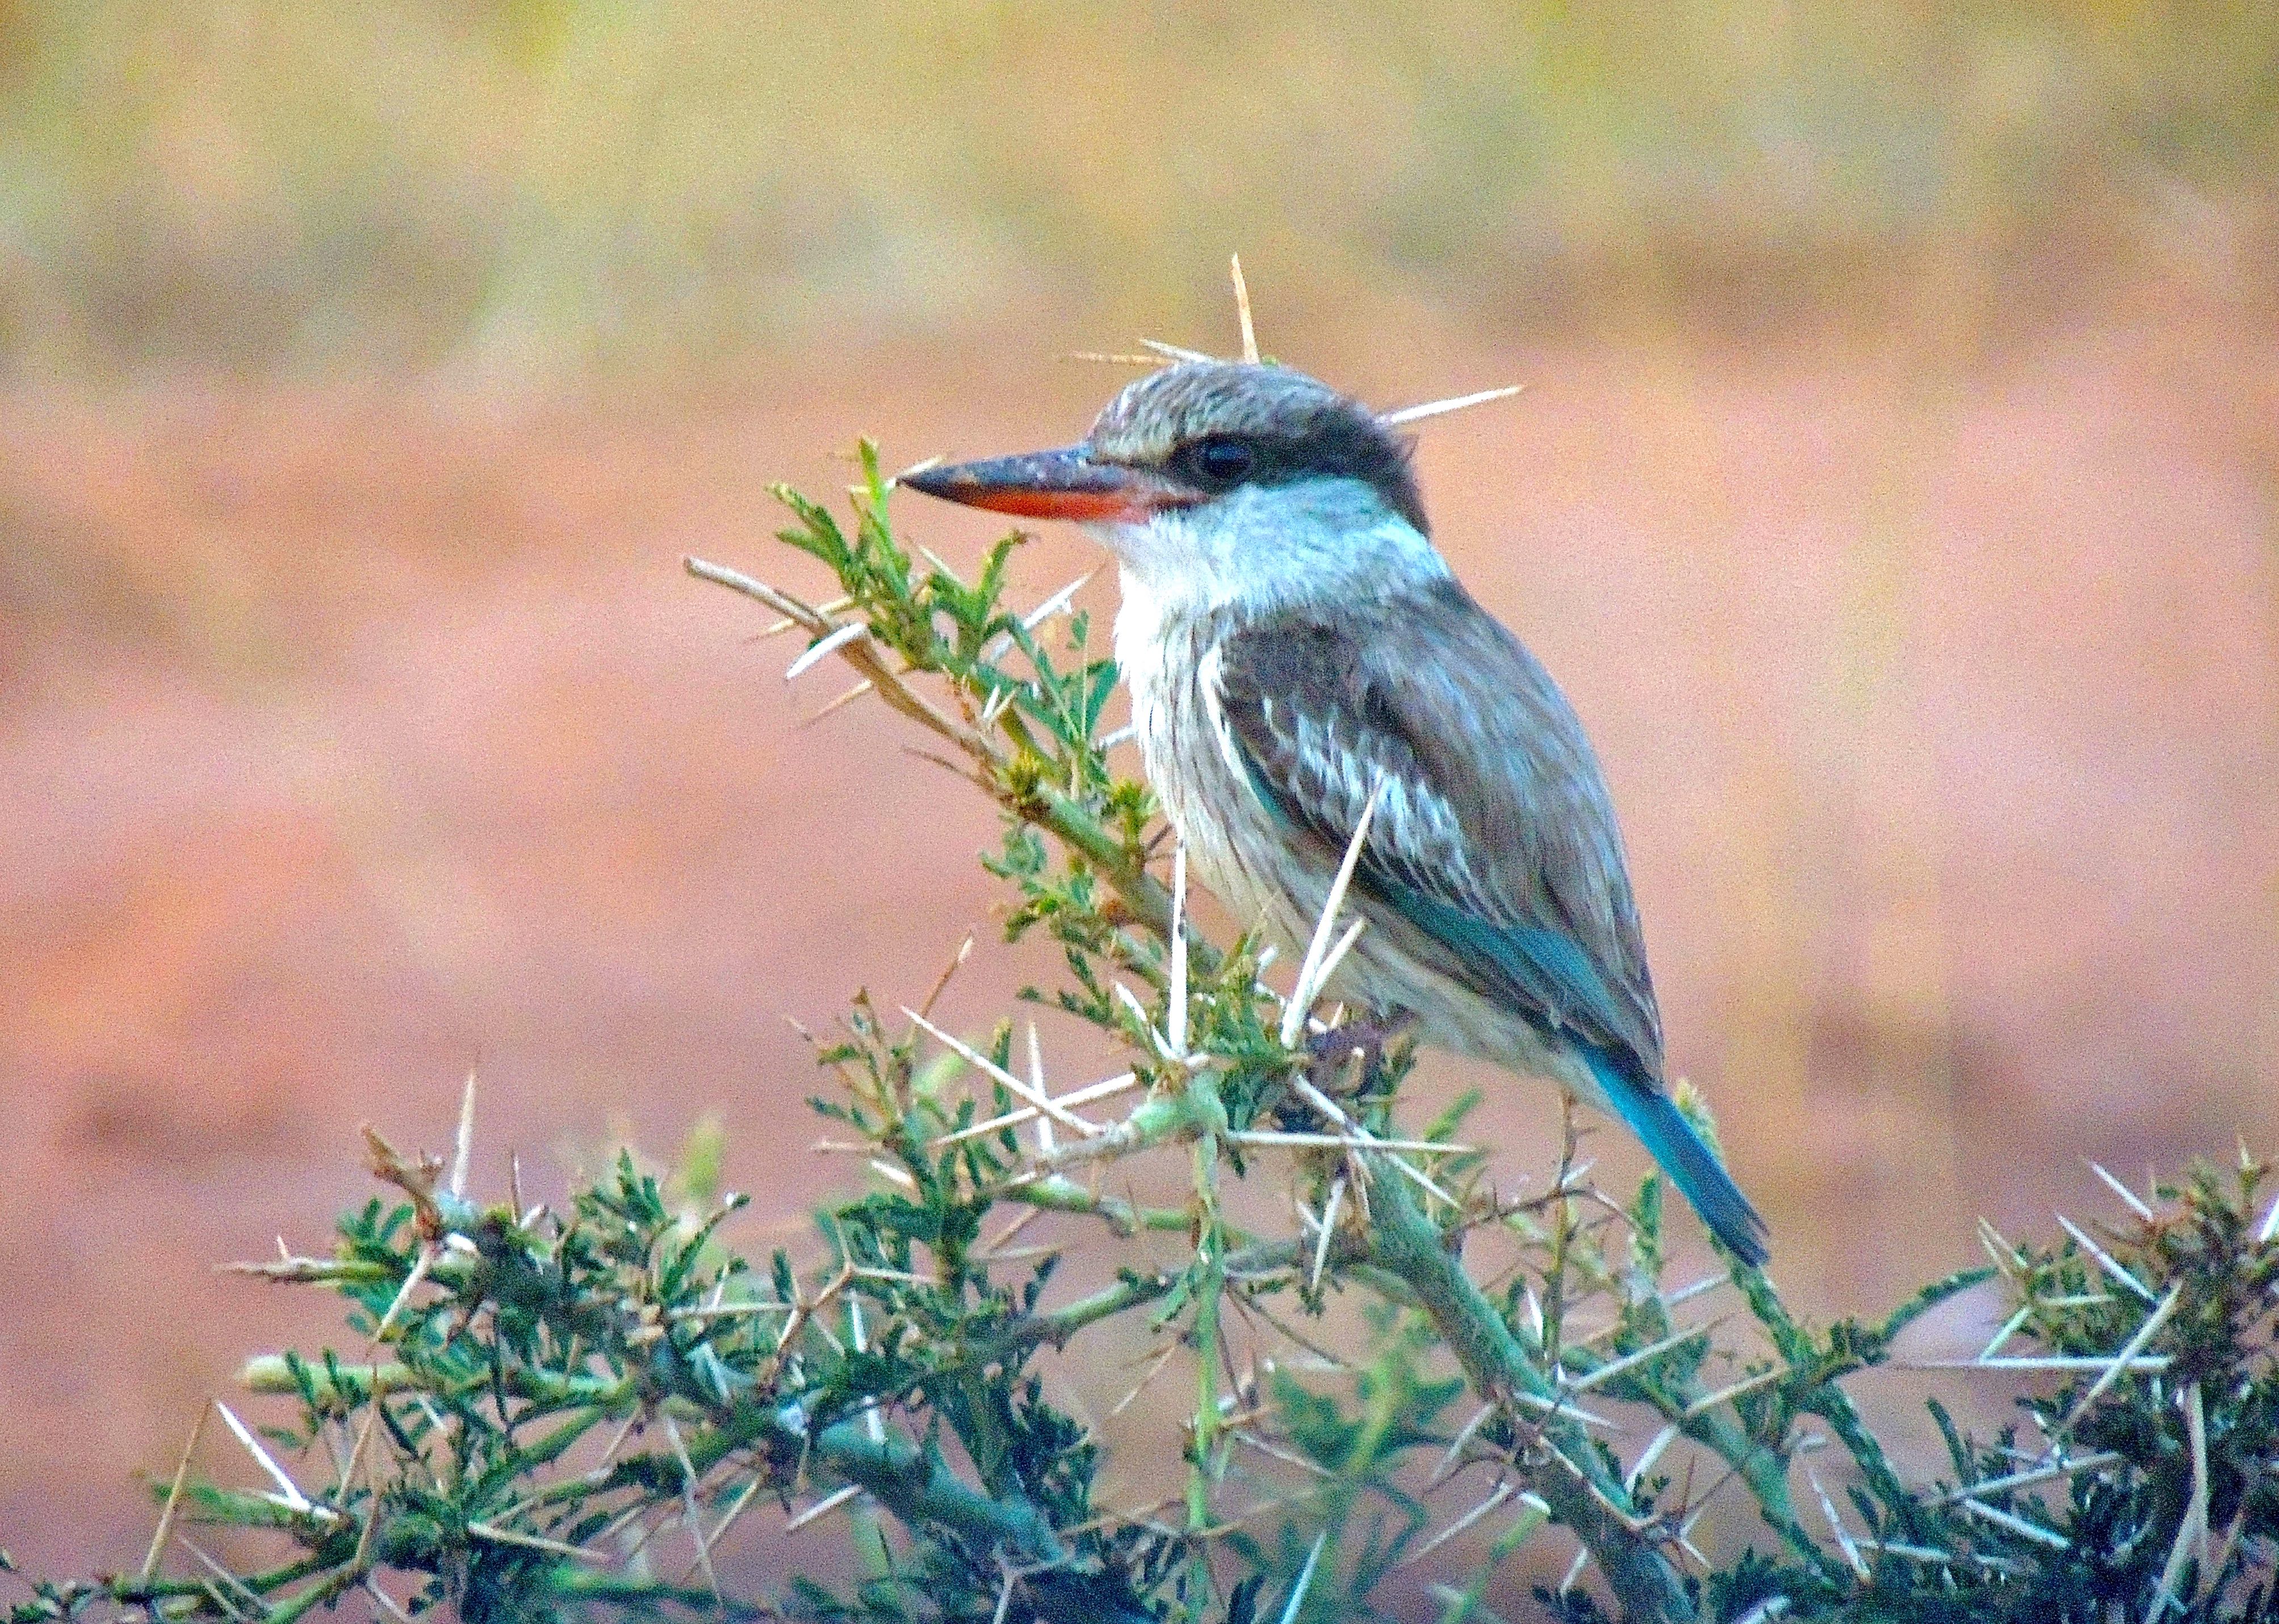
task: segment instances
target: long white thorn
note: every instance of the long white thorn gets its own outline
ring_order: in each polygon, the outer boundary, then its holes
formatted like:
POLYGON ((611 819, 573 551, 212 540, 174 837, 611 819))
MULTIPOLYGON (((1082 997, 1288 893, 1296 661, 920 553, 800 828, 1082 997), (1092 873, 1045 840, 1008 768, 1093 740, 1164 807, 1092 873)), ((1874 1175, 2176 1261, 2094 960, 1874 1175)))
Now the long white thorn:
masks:
POLYGON ((1102 566, 1095 566, 1066 584, 1023 616, 1021 623, 1024 630, 1032 631, 1055 616, 1067 609, 1074 596, 1095 578, 1102 566))
POLYGON ((246 1426, 226 1404, 215 1399, 214 1406, 241 1444, 277 1485, 279 1494, 290 1509, 299 1513, 310 1513, 317 1509, 305 1494, 246 1426))
MULTIPOLYGON (((1075 595, 1098 574, 1100 567, 1096 566, 1061 587, 1020 617, 1020 624, 1024 632, 1033 632, 1046 622, 1067 609, 1075 595)), ((1010 633, 1001 633, 989 644, 985 651, 985 657, 993 661, 1001 656, 1010 647, 1013 640, 1010 633)))
MULTIPOLYGON (((1351 1117, 1302 1075, 1292 1078, 1292 1086, 1327 1118, 1369 1148, 1379 1151, 1394 1168, 1430 1194, 1448 1206, 1461 1209, 1462 1204, 1397 1153, 1384 1147, 1375 1136, 1351 1117)), ((1365 1187, 1357 1187, 1357 1193, 1365 1199, 1365 1187)))
POLYGON ((1325 1527, 1318 1535, 1300 1573, 1280 1618, 1280 1624, 1293 1624, 1299 1614, 1314 1576, 1319 1558, 1331 1531, 1325 1527))
POLYGON ((203 1431, 205 1421, 211 1407, 211 1404, 201 1407, 184 1447, 139 1576, 147 1583, 157 1573, 175 1525, 180 1506, 186 1488, 191 1459, 203 1431))
POLYGON ((1570 1391, 1586 1391, 1695 1339, 1707 1336, 1729 1316, 1722 1316, 1706 1325, 1682 1331, 1601 1366, 1567 1385, 1570 1391))
POLYGON ((1792 1373, 1792 1367, 1783 1364, 1738 1381, 1694 1400, 1687 1406, 1682 1414, 1682 1419, 1693 1420, 1724 1403, 1784 1379, 1792 1373))
POLYGON ((476 1075, 472 1069, 465 1079, 456 1135, 454 1158, 448 1188, 453 1196, 464 1198, 469 1172, 474 1129, 476 1091, 476 1075))
MULTIPOLYGON (((1026 1105, 930 1140, 929 1148, 939 1149, 1006 1128, 1021 1125, 1043 1114, 1037 1106, 1026 1105)), ((1127 1072, 1058 1097, 1053 1103, 1066 1107, 1091 1103, 1127 1092, 1140 1084, 1134 1073, 1127 1072)))
POLYGON ((2089 1159, 2085 1165, 2141 1219, 2151 1222, 2155 1217, 2152 1209, 2124 1184, 2097 1161, 2089 1159))
MULTIPOLYGON (((1027 1043, 1030 1080, 1039 1098, 1044 1098, 1047 1092, 1038 1029, 1032 1019, 1027 1024, 1027 1043)), ((1049 1116, 1040 1112, 1037 1118, 1037 1134, 1040 1154, 1050 1157, 1057 1147, 1049 1116)))
POLYGON ((864 678, 810 714, 802 718, 798 725, 802 728, 811 726, 871 692, 875 686, 871 679, 864 678))
POLYGON ((2022 1261, 2014 1250, 1983 1215, 1977 1224, 1978 1237, 1983 1248, 1999 1274, 2007 1279, 2015 1279, 2022 1261))
MULTIPOLYGON (((867 1335, 858 1297, 850 1291, 848 1298, 850 1341, 857 1352, 867 1352, 867 1335)), ((863 1413, 867 1430, 872 1444, 882 1445, 886 1443, 885 1425, 878 1403, 874 1400, 864 1405, 863 1413)))
POLYGON ((1144 348, 1158 355, 1177 362, 1201 363, 1213 362, 1218 358, 1206 353, 1150 339, 1141 339, 1140 343, 1144 348))
POLYGON ((785 1533, 794 1532, 856 1498, 863 1491, 860 1485, 848 1485, 787 1520, 785 1525, 785 1533))
POLYGON ((1173 889, 1170 926, 1170 989, 1167 1021, 1169 1046, 1174 1058, 1184 1058, 1186 1053, 1189 1026, 1188 995, 1189 966, 1186 929, 1187 862, 1184 842, 1175 847, 1173 861, 1173 889))
POLYGON ((1144 1007, 1134 993, 1121 980, 1112 984, 1112 992, 1132 1015, 1137 1024, 1147 1033, 1151 1046, 1161 1057, 1168 1061, 1176 1059, 1163 1033, 1154 1026, 1144 1007))
POLYGON ((2110 1388, 2164 1325, 2180 1302, 2183 1283, 2178 1281, 2164 1297, 2130 1340, 2122 1348, 2101 1375, 2087 1390, 2049 1436, 2053 1449, 2083 1414, 2110 1388))
POLYGON ((1731 1277, 1726 1274, 1707 1276, 1675 1291, 1662 1294, 1661 1301, 1664 1308, 1673 1308, 1730 1283, 1731 1277))
POLYGON ((2108 1275, 2149 1303, 2158 1302, 2157 1295, 2080 1228, 2062 1214, 2054 1214, 2059 1223, 2097 1262, 2108 1275))
POLYGON ((868 625, 857 620, 839 627, 802 652, 785 670, 785 681, 793 681, 832 654, 868 632, 868 625))
POLYGON ((1369 921, 1364 917, 1354 917, 1324 958, 1316 973, 1316 987, 1327 985, 1362 932, 1369 921))
POLYGON ((1293 1046, 1303 1027, 1307 1015, 1320 986, 1321 966, 1331 944, 1335 923, 1366 842, 1376 811, 1384 795, 1388 778, 1380 771, 1361 813, 1320 914, 1289 1001, 1285 1008, 1278 1038, 1285 1048, 1293 1046))
POLYGON ((1396 1569, 1408 1567, 1423 1559, 1476 1524, 1519 1491, 1516 1484, 1507 1482, 1499 1484, 1477 1505, 1417 1549, 1401 1558, 1394 1566, 1396 1569))
POLYGON ((1671 1421, 1661 1430, 1641 1452, 1624 1477, 1625 1491, 1634 1491, 1638 1484, 1680 1434, 1680 1422, 1671 1421))
POLYGON ((2099 1452, 1961 1486, 1930 1502, 1934 1505, 1953 1504, 1968 1498, 2037 1484, 2119 1461, 2122 1457, 2116 1452, 2099 1452))
POLYGON ((2197 1556, 2201 1570, 2198 1582, 2204 1590, 2213 1576, 2207 1573, 2209 1490, 2205 1414, 2200 1384, 2195 1382, 2187 1386, 2183 1397, 2192 1475, 2188 1504, 2163 1569, 2148 1619, 2156 1624, 2175 1599, 2186 1562, 2197 1556))
POLYGON ((422 1246, 397 1293, 374 1329, 370 1340, 375 1344, 385 1338, 420 1284, 426 1279, 437 1259, 437 1248, 432 1244, 422 1246))
POLYGON ((1859 1580, 1864 1582, 1871 1578, 1871 1571, 1862 1557, 1855 1541, 1846 1528, 1832 1499, 1811 1467, 1807 1465, 1807 1475, 1817 1497, 1825 1517, 1848 1564, 1859 1580))
POLYGON ((711 1561, 710 1544, 705 1536, 698 1496, 698 1475, 679 1429, 672 1415, 661 1408, 657 1413, 683 1475, 682 1491, 684 1515, 696 1556, 696 1568, 702 1573, 717 1608, 722 1597, 716 1570, 711 1561))
POLYGON ((914 1023, 988 1076, 1003 1084, 1010 1092, 1089 1138, 1103 1131, 1101 1126, 1078 1116, 1051 1098, 1032 1089, 1030 1085, 972 1047, 941 1029, 914 1010, 905 1007, 902 1012, 914 1023))
POLYGON ((1261 359, 1255 333, 1251 303, 1239 254, 1231 255, 1231 273, 1239 320, 1242 361, 1255 365, 1261 359))
POLYGON ((1330 1133, 1302 1130, 1247 1130, 1228 1131, 1224 1137, 1230 1142, 1254 1145, 1397 1151, 1429 1154, 1469 1154, 1477 1150, 1474 1145, 1444 1141, 1368 1137, 1356 1133, 1330 1133))
POLYGON ((2068 1551, 2073 1548, 2070 1542, 2063 1536, 2014 1514, 1967 1497, 1954 1502, 1964 1511, 2004 1528, 2015 1534, 2059 1551, 2068 1551))
POLYGON ((400 1624, 412 1624, 411 1615, 368 1574, 362 1582, 363 1587, 380 1606, 383 1612, 400 1624))
POLYGON ((1995 1357, 2002 1346, 2022 1329, 2033 1310, 2034 1305, 2030 1303, 2020 1306, 2004 1321, 1981 1352, 1978 1358, 1982 1363, 1995 1357))
POLYGON ((1445 415, 1514 396, 1524 391, 1525 385, 1515 385, 1487 389, 1460 396, 1437 400, 1378 414, 1377 422, 1390 427, 1445 415))
POLYGON ((1457 1474, 1462 1468, 1460 1458, 1464 1448, 1479 1429, 1496 1412, 1497 1406, 1492 1403, 1482 1406, 1458 1432, 1444 1454, 1426 1484, 1426 1492, 1430 1492, 1457 1474))
POLYGON ((1334 1182, 1325 1203, 1320 1223, 1320 1229, 1309 1275, 1308 1291, 1318 1291, 1347 1185, 1346 1177, 1341 1174, 1334 1182))
POLYGON ((1979 1370, 2022 1373, 2062 1373, 2116 1368, 2140 1375, 2164 1371, 2174 1362, 2169 1355, 2146 1355, 2122 1360, 2103 1356, 2001 1356, 1990 1358, 1904 1360, 1890 1360, 1890 1368, 1911 1370, 1979 1370))

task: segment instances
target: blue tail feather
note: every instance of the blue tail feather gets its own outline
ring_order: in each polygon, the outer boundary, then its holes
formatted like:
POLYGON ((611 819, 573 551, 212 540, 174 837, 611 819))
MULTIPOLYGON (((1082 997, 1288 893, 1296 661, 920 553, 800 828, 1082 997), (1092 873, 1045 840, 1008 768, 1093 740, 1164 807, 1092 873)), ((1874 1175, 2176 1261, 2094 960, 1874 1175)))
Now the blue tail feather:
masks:
POLYGON ((1743 1192, 1665 1092, 1625 1075, 1610 1057, 1593 1049, 1585 1054, 1608 1101, 1722 1244, 1750 1267, 1760 1267, 1767 1260, 1766 1226, 1743 1192))

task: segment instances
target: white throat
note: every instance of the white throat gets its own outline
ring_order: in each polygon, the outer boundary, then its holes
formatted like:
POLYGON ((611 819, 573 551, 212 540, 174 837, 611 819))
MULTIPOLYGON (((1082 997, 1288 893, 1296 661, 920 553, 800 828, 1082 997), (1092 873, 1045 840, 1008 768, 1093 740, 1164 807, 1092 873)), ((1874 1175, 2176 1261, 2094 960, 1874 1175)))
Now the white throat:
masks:
POLYGON ((1141 523, 1095 524, 1086 527, 1115 554, 1121 567, 1127 606, 1138 595, 1154 601, 1159 618, 1230 609, 1262 615, 1317 601, 1377 594, 1446 578, 1447 567, 1430 541, 1363 481, 1320 477, 1273 486, 1246 486, 1194 507, 1166 509, 1141 523))
POLYGON ((1115 623, 1115 653, 1132 697, 1136 721, 1145 732, 1150 712, 1167 697, 1166 684, 1208 677, 1193 643, 1205 619, 1224 614, 1239 621, 1414 589, 1448 577, 1448 568, 1429 540, 1363 482, 1324 478, 1272 486, 1247 486, 1207 503, 1161 511, 1142 524, 1097 524, 1086 527, 1115 554, 1119 563, 1122 601, 1115 623), (1186 651, 1166 656, 1175 641, 1186 651))

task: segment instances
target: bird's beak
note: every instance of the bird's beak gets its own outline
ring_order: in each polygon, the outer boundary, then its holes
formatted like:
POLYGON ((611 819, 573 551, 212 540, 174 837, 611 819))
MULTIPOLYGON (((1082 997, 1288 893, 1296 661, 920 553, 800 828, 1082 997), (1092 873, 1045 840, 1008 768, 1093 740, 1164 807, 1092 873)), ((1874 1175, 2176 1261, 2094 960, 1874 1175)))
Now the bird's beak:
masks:
POLYGON ((966 505, 1019 517, 1098 522, 1143 521, 1159 509, 1192 502, 1194 495, 1162 476, 1140 468, 1093 459, 1082 446, 925 469, 902 477, 900 482, 929 494, 966 505))

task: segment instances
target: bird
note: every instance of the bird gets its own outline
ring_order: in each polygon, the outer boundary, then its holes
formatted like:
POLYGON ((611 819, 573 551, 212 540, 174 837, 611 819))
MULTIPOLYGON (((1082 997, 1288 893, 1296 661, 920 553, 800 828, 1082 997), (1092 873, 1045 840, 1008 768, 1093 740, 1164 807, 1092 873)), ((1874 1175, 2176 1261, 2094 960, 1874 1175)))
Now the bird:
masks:
POLYGON ((1077 446, 915 470, 901 481, 933 497, 1019 517, 1077 521, 1114 555, 1121 583, 1113 638, 1147 779, 1196 876, 1232 909, 1293 944, 1307 941, 1364 818, 1346 899, 1368 921, 1332 983, 1339 996, 1429 1045, 1548 1080, 1629 1129, 1730 1253, 1753 1268, 1769 1257, 1765 1222, 1673 1099, 1643 931, 1610 793, 1579 718, 1544 665, 1463 587, 1433 542, 1408 439, 1361 402, 1279 364, 1196 358, 1162 367, 1120 390, 1077 446))

